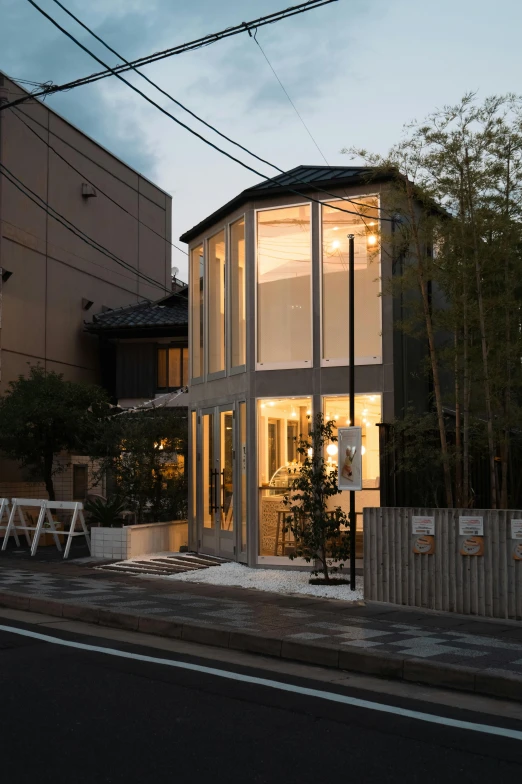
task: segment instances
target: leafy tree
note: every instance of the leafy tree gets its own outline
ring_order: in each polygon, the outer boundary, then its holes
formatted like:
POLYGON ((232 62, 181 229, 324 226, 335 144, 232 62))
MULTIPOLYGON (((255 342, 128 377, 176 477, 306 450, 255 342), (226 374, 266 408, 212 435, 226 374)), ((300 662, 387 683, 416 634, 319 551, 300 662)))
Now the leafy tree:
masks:
MULTIPOLYGON (((515 508, 521 503, 517 495, 522 426, 522 243, 522 100, 512 95, 488 98, 479 104, 474 94, 467 94, 457 105, 442 108, 421 122, 411 123, 402 139, 385 158, 351 150, 376 167, 391 174, 393 183, 382 201, 395 220, 392 243, 395 272, 393 281, 383 282, 403 303, 399 327, 414 340, 422 340, 427 347, 429 379, 439 438, 439 454, 446 505, 468 506, 474 503, 473 470, 480 454, 487 458, 490 505, 494 508, 515 508)), ((424 423, 406 416, 415 433, 424 423)))
POLYGON ((88 454, 90 444, 96 437, 102 421, 109 411, 109 404, 104 390, 94 385, 65 381, 62 374, 44 370, 41 366, 32 366, 27 377, 20 375, 16 381, 10 382, 8 390, 0 399, 0 450, 5 456, 18 462, 27 469, 31 477, 44 483, 50 500, 55 500, 53 477, 67 465, 56 460, 60 453, 73 451, 88 454))
POLYGON ((99 470, 107 473, 111 477, 115 492, 119 498, 124 499, 126 509, 134 512, 138 523, 148 520, 182 519, 187 513, 187 482, 184 468, 188 450, 187 421, 186 414, 176 410, 162 409, 153 409, 113 416, 103 435, 103 439, 98 446, 97 455, 101 457, 99 470))
POLYGON ((319 566, 312 573, 316 575, 322 572, 325 582, 331 582, 331 574, 339 571, 350 553, 350 543, 347 517, 339 505, 332 510, 327 507, 329 499, 340 494, 337 481, 337 470, 324 459, 325 449, 328 444, 337 442, 337 438, 334 433, 335 423, 330 421, 324 422, 322 414, 318 413, 314 418, 311 431, 308 437, 300 435, 297 441, 297 452, 300 457, 300 464, 294 471, 291 481, 291 492, 285 497, 284 502, 290 513, 285 519, 287 530, 291 531, 296 542, 295 552, 290 555, 291 558, 300 557, 319 566))

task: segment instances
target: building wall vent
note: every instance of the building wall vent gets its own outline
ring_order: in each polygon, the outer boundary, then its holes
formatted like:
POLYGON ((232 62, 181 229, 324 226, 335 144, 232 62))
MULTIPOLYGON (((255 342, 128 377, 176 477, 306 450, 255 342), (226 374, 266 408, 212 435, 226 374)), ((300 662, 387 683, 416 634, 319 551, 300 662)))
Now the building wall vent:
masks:
POLYGON ((82 197, 86 199, 94 197, 98 196, 97 195, 96 189, 89 183, 84 183, 86 182, 82 183, 82 197))

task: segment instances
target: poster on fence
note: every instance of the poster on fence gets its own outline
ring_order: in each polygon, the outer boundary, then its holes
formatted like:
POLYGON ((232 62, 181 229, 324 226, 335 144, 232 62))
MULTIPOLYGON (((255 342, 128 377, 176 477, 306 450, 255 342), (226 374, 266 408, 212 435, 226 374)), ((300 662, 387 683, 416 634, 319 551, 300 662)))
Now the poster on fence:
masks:
POLYGON ((339 490, 362 490, 362 427, 354 427, 338 428, 338 484, 339 490))
POLYGON ((412 516, 413 553, 423 555, 433 555, 435 552, 435 518, 432 516, 412 516))
POLYGON ((513 551, 513 559, 518 561, 522 561, 522 519, 511 519, 511 539, 514 540, 513 551))
POLYGON ((483 517, 463 516, 459 516, 459 550, 461 555, 466 556, 484 556, 484 530, 483 517))

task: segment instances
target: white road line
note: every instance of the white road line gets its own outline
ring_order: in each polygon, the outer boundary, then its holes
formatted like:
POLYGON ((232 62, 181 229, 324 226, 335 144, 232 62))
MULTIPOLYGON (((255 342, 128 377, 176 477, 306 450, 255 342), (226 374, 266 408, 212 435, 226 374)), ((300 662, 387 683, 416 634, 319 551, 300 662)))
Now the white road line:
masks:
POLYGON ((522 731, 458 720, 361 699, 341 694, 308 688, 286 683, 175 660, 160 658, 62 639, 15 627, 0 625, 0 631, 19 635, 66 647, 128 659, 202 673, 230 680, 261 686, 361 708, 450 727, 504 737, 522 741, 522 731))

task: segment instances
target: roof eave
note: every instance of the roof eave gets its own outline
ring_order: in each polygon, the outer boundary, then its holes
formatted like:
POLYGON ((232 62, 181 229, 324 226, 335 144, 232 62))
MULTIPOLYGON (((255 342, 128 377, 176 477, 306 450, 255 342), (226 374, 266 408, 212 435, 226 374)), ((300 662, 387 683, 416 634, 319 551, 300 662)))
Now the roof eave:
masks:
POLYGON ((350 186, 367 185, 389 181, 395 175, 384 173, 380 173, 370 178, 367 170, 360 174, 329 180, 318 181, 301 186, 295 185, 288 185, 280 186, 270 185, 265 188, 260 188, 259 185, 245 190, 203 220, 198 224, 181 235, 179 240, 188 244, 207 229, 220 221, 226 216, 234 211, 243 204, 252 201, 268 199, 286 194, 293 194, 297 191, 304 196, 315 192, 319 189, 328 188, 330 192, 350 186))

